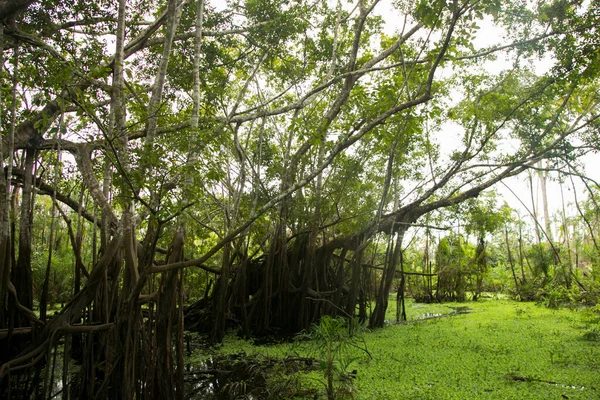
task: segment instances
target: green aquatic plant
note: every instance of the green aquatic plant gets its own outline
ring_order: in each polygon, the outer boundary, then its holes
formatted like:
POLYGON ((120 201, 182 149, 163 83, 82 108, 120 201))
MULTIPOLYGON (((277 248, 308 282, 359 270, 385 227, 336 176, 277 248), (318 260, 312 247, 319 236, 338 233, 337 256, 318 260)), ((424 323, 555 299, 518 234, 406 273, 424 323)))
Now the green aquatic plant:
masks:
MULTIPOLYGON (((409 321, 370 332, 344 319, 326 317, 292 342, 255 345, 232 334, 227 336, 223 345, 210 351, 212 356, 245 353, 244 358, 259 356, 256 360, 265 367, 266 385, 265 393, 269 399, 353 399, 362 400, 423 399, 457 400, 464 399, 547 399, 564 398, 585 400, 600 398, 598 375, 600 368, 600 308, 550 309, 541 304, 482 298, 470 304, 471 312, 467 314, 452 313, 453 308, 462 307, 465 303, 421 304, 409 299, 406 304, 409 321), (426 314, 443 314, 444 318, 422 319, 426 314)), ((395 296, 391 296, 390 307, 395 307, 395 296)))

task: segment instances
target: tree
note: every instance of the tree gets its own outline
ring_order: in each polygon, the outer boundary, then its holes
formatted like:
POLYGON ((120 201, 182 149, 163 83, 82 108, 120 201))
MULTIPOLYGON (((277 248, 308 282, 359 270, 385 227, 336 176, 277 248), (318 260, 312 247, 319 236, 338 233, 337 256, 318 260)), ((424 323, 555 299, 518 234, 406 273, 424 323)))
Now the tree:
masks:
POLYGON ((476 289, 472 299, 475 300, 480 296, 483 290, 483 280, 488 268, 486 249, 486 234, 493 233, 502 227, 510 215, 510 209, 505 207, 499 210, 496 209, 496 198, 495 193, 489 192, 485 198, 479 198, 475 201, 467 202, 467 222, 465 228, 466 232, 470 234, 476 234, 477 245, 473 262, 475 268, 476 282, 476 289))
POLYGON ((2 280, 0 339, 5 350, 0 355, 1 390, 29 388, 37 393, 44 363, 62 336, 84 335, 80 375, 63 386, 82 397, 182 397, 182 318, 185 287, 180 270, 199 268, 213 277, 198 302, 188 309, 187 323, 202 327, 218 342, 231 322, 249 333, 305 329, 326 313, 369 317, 371 327, 383 327, 388 295, 400 260, 405 233, 428 213, 472 199, 501 180, 529 170, 545 159, 556 169, 590 149, 572 144, 574 136, 591 138, 598 124, 596 38, 590 31, 599 24, 594 6, 572 6, 559 1, 530 8, 491 1, 400 2, 393 7, 403 23, 394 33, 385 32, 377 1, 331 7, 325 2, 234 1, 220 12, 203 2, 134 0, 113 5, 102 2, 11 1, 0 2, 2 34, 2 68, 2 119, 2 155, 8 169, 0 182, 0 252, 2 280), (91 253, 88 263, 76 262, 82 286, 56 317, 44 322, 35 315, 31 296, 31 223, 41 217, 32 211, 42 195, 55 198, 60 213, 86 221, 85 233, 71 241, 74 260, 91 253), (486 17, 509 29, 512 37, 492 48, 475 50, 472 43, 478 26, 486 17), (514 55, 514 68, 495 76, 475 70, 478 63, 503 52, 514 55), (554 69, 539 77, 520 64, 537 53, 563 55, 554 69), (63 170, 54 187, 46 177, 48 153, 63 154, 63 170), (450 129, 459 137, 450 152, 439 139, 450 129), (366 316, 366 303, 375 298, 373 314, 366 316), (387 243, 385 255, 376 246, 378 238, 387 243), (582 52, 573 52, 573 42, 586 44, 582 52), (77 183, 81 189, 79 200, 70 189, 77 183), (510 139, 514 152, 500 146, 510 139), (168 375, 173 366, 178 378, 168 375))

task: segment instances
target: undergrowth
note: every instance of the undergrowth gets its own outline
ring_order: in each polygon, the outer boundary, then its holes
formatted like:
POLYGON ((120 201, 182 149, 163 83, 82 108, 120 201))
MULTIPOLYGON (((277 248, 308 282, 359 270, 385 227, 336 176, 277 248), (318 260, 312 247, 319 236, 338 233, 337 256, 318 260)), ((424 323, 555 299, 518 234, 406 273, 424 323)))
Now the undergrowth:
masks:
MULTIPOLYGON (((338 365, 344 365, 344 370, 353 370, 351 381, 344 383, 353 398, 360 399, 600 399, 600 308, 588 309, 551 309, 531 303, 487 299, 483 301, 463 303, 419 304, 407 302, 408 324, 392 324, 386 328, 363 334, 364 344, 372 357, 367 357, 362 349, 354 348, 336 356, 338 365), (446 316, 463 307, 469 307, 469 313, 446 316)), ((319 368, 300 368, 292 375, 276 362, 268 361, 274 365, 267 377, 267 398, 327 398, 327 391, 323 386, 323 375, 319 368)), ((211 351, 217 354, 238 354, 242 351, 249 356, 260 356, 272 360, 315 357, 314 343, 304 340, 265 346, 256 346, 232 335, 227 338, 222 346, 211 351)), ((391 301, 387 316, 393 321, 396 305, 391 301)), ((336 379, 349 378, 341 373, 336 375, 336 379)), ((207 355, 205 350, 198 357, 207 355)))

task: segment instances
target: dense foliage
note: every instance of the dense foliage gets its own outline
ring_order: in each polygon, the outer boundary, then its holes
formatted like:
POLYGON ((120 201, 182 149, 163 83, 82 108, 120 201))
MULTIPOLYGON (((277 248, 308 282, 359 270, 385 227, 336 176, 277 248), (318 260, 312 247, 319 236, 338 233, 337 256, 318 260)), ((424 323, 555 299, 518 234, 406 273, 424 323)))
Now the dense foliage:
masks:
POLYGON ((552 307, 566 301, 596 303, 599 291, 597 186, 585 176, 580 158, 598 149, 599 107, 598 75, 599 1, 504 2, 489 0, 366 2, 235 0, 213 3, 202 0, 140 0, 98 1, 0 0, 0 129, 1 137, 0 212, 0 395, 52 397, 53 354, 64 351, 62 383, 65 395, 94 398, 184 398, 184 327, 206 334, 214 344, 233 326, 245 336, 306 330, 326 315, 357 319, 373 328, 384 327, 390 292, 397 288, 401 305, 407 292, 425 300, 479 299, 486 290, 506 291, 522 299, 543 299, 552 307), (563 237, 553 238, 550 218, 544 207, 545 227, 534 208, 532 231, 485 191, 503 180, 524 173, 546 182, 550 170, 558 180, 580 179, 589 192, 575 201, 579 216, 559 219, 563 237), (500 32, 491 43, 479 44, 487 28, 500 32), (73 359, 82 367, 69 374, 73 359))

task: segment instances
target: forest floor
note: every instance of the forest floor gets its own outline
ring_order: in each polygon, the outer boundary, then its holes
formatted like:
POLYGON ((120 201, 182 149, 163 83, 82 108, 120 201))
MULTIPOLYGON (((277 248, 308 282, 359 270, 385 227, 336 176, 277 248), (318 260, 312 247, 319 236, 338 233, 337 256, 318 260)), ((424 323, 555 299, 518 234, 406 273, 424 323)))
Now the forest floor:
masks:
MULTIPOLYGON (((188 374, 190 392, 196 392, 189 398, 207 398, 219 386, 221 395, 213 398, 307 398, 311 399, 326 398, 327 374, 332 376, 334 398, 383 399, 600 399, 600 308, 548 309, 542 305, 504 300, 483 299, 477 302, 433 304, 418 304, 408 300, 406 307, 408 323, 392 324, 383 329, 363 333, 357 338, 345 339, 350 345, 341 348, 325 339, 315 340, 300 339, 268 345, 258 345, 230 334, 219 348, 199 348, 188 358, 191 370, 188 374), (220 378, 207 385, 198 380, 207 370, 218 371, 220 378), (329 371, 325 362, 312 361, 326 359, 328 353, 332 362, 329 371), (368 353, 361 349, 365 345, 368 353)), ((390 298, 389 320, 395 320, 395 302, 390 298)))

